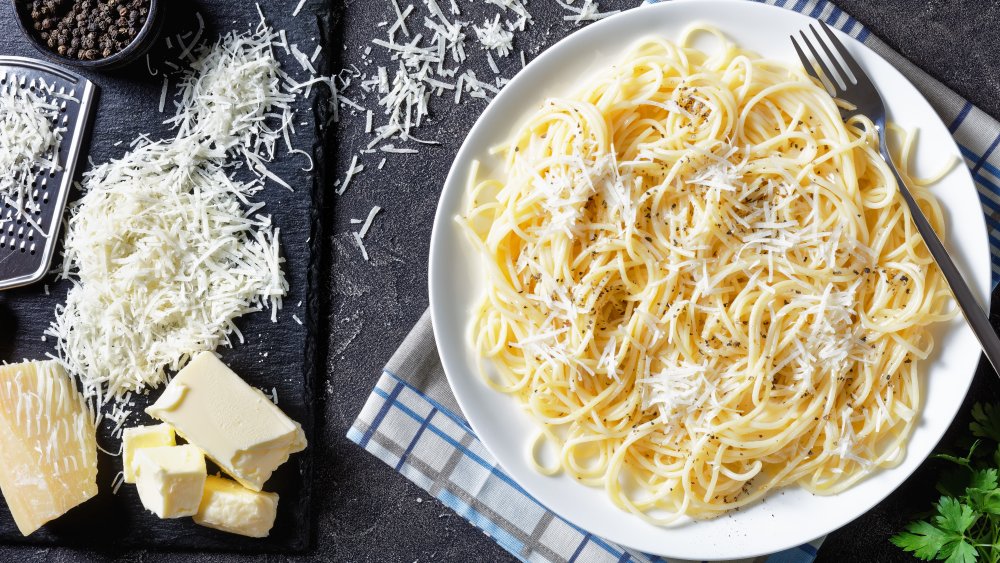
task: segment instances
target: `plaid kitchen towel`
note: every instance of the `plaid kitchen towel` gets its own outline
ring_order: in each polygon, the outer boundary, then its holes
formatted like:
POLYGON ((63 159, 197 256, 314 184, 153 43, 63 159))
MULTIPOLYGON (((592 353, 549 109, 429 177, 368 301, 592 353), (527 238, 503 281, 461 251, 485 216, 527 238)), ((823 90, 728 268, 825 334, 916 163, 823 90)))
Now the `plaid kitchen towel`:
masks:
MULTIPOLYGON (((665 559, 628 550, 573 526, 545 508, 505 474, 471 430, 450 390, 435 346, 429 312, 424 314, 390 361, 347 436, 487 533, 516 558, 525 561, 661 562, 665 559)), ((903 72, 933 105, 954 136, 976 183, 988 227, 994 283, 1000 276, 1000 155, 995 151, 1000 141, 1000 124, 889 48, 856 20, 826 0, 769 0, 765 1, 824 20, 863 42, 903 72)), ((814 559, 823 538, 755 561, 770 563, 808 563, 814 559)))

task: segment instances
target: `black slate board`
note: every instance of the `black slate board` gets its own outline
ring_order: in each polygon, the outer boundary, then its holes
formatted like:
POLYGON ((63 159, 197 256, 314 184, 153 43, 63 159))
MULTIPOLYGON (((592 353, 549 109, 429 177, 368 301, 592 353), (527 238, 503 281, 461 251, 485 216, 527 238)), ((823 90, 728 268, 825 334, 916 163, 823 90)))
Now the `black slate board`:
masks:
MULTIPOLYGON (((222 351, 223 360, 255 387, 277 391, 280 408, 303 425, 310 442, 314 442, 314 404, 317 361, 315 334, 319 305, 317 291, 321 240, 322 166, 309 173, 302 170, 308 163, 302 155, 281 155, 268 168, 296 188, 293 193, 271 182, 255 198, 268 203, 262 212, 271 214, 279 233, 290 289, 276 323, 271 323, 269 311, 247 315, 237 323, 247 342, 222 351), (294 322, 293 313, 305 324, 294 322)), ((111 481, 121 468, 121 458, 99 454, 99 495, 25 539, 20 535, 5 505, 0 505, 0 543, 51 546, 226 550, 239 551, 302 551, 310 546, 312 454, 315 443, 309 449, 292 457, 268 482, 264 489, 280 494, 277 520, 269 538, 254 540, 197 526, 191 519, 161 520, 141 507, 134 486, 124 485, 113 495, 111 481)), ((164 75, 150 76, 144 60, 109 74, 82 73, 101 88, 89 149, 90 158, 98 163, 123 155, 132 140, 144 132, 155 138, 172 136, 162 120, 173 112, 171 102, 163 115, 157 111, 164 75)), ((53 339, 41 340, 56 305, 63 302, 68 285, 51 275, 33 286, 0 293, 0 361, 14 362, 23 359, 42 359, 53 350, 53 339)), ((240 0, 215 1, 167 0, 165 35, 171 37, 198 29, 196 12, 204 16, 206 37, 211 41, 230 30, 244 31, 260 21, 254 3, 240 0)), ((268 21, 277 29, 285 29, 289 40, 309 55, 324 38, 327 4, 321 0, 309 0, 298 17, 290 16, 296 2, 262 2, 268 21)), ((322 146, 318 124, 324 123, 327 92, 319 86, 310 98, 297 101, 293 145, 321 158, 322 146)), ((10 2, 0 3, 0 54, 39 57, 17 30, 10 2)), ((141 410, 159 395, 158 390, 137 399, 128 426, 152 422, 141 410)), ((148 56, 154 68, 165 69, 162 60, 175 60, 178 50, 169 51, 162 40, 148 56)), ((98 433, 101 447, 115 452, 120 441, 110 438, 110 425, 104 422, 98 433)), ((297 63, 276 48, 286 72, 297 77, 303 76, 297 63)), ((328 72, 324 53, 315 63, 319 72, 328 72)))

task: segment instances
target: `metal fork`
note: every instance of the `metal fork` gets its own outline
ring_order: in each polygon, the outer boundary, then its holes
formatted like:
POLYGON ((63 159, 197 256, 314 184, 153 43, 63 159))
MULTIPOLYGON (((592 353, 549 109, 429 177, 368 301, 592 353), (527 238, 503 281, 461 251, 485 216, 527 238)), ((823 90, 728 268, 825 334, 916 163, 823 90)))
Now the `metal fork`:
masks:
POLYGON ((822 83, 831 94, 856 106, 854 110, 844 110, 845 117, 858 114, 866 116, 874 122, 878 131, 880 153, 891 169, 914 222, 926 245, 942 271, 964 315, 978 339, 986 356, 996 371, 1000 372, 1000 341, 988 318, 971 289, 900 176, 889 153, 885 134, 886 114, 884 103, 876 87, 850 54, 842 43, 824 22, 817 20, 825 37, 813 25, 808 26, 815 40, 811 40, 805 30, 800 31, 801 40, 813 57, 812 61, 808 58, 794 35, 790 36, 794 48, 806 72, 822 83), (831 46, 844 62, 845 68, 831 50, 831 46), (826 61, 820 54, 819 49, 826 55, 826 61), (813 64, 819 67, 819 74, 813 64))

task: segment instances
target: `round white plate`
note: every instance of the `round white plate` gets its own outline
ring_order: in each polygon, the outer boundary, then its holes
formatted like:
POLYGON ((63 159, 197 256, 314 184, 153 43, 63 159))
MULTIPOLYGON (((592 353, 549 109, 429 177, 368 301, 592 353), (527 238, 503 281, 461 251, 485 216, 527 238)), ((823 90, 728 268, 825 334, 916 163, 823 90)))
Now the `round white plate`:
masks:
MULTIPOLYGON (((586 75, 585 70, 605 65, 620 55, 639 37, 658 34, 674 40, 689 23, 702 22, 719 28, 740 45, 770 58, 796 62, 788 37, 813 21, 793 11, 741 0, 676 0, 624 12, 582 29, 545 51, 504 88, 476 123, 458 153, 443 190, 433 230, 430 257, 430 299, 436 340, 451 387, 476 433, 508 473, 545 506, 585 530, 619 544, 653 554, 689 559, 713 560, 749 557, 778 551, 810 541, 840 527, 859 516, 892 492, 925 460, 952 421, 968 390, 981 353, 973 334, 964 322, 958 319, 938 332, 935 357, 924 364, 922 419, 913 433, 905 460, 895 469, 881 470, 849 490, 834 496, 814 496, 795 486, 772 493, 761 503, 713 520, 689 522, 673 527, 656 527, 615 508, 602 490, 586 487, 565 476, 547 477, 536 473, 527 462, 526 445, 534 424, 512 399, 489 389, 477 374, 467 336, 472 305, 482 291, 479 262, 453 219, 462 211, 471 162, 476 159, 484 161, 486 174, 490 172, 489 148, 501 142, 549 96, 569 93, 586 75)), ((933 190, 943 204, 948 220, 947 244, 983 303, 988 303, 990 260, 984 221, 975 188, 951 136, 929 104, 902 74, 864 45, 842 34, 841 38, 881 90, 894 122, 908 129, 919 129, 917 154, 918 172, 931 173, 953 158, 960 162, 933 190)))

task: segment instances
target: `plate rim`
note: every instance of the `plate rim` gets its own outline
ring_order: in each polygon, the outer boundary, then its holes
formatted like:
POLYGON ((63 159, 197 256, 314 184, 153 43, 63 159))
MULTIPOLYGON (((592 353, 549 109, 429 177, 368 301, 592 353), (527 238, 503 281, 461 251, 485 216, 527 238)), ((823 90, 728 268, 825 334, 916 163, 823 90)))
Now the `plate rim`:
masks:
MULTIPOLYGON (((437 343, 442 341, 441 326, 442 306, 435 296, 437 286, 435 272, 442 268, 439 263, 448 259, 441 249, 446 230, 441 225, 453 219, 445 214, 446 200, 456 188, 448 189, 453 185, 464 185, 461 168, 471 159, 469 154, 473 150, 468 141, 484 124, 488 115, 495 109, 496 102, 508 89, 504 88, 486 107, 466 134, 453 160, 439 196, 435 212, 429 249, 428 270, 428 292, 433 334, 437 343)), ((744 0, 672 0, 668 2, 654 0, 636 6, 571 33, 545 48, 541 54, 528 63, 529 68, 544 60, 559 56, 553 48, 577 36, 590 36, 595 28, 602 27, 639 9, 671 11, 677 6, 696 4, 705 12, 730 6, 765 13, 781 13, 786 16, 791 14, 813 21, 817 19, 804 13, 781 6, 744 0)), ((441 363, 451 390, 465 418, 485 448, 510 477, 543 507, 580 529, 606 539, 625 548, 651 553, 647 548, 638 548, 619 538, 607 538, 581 525, 573 515, 551 508, 523 483, 507 468, 490 443, 483 439, 477 422, 467 415, 469 405, 463 395, 455 390, 454 379, 459 376, 453 373, 456 365, 450 370, 448 366, 462 361, 453 355, 447 356, 443 351, 448 347, 438 346, 441 363)), ((802 538, 782 542, 783 547, 776 549, 750 549, 736 556, 749 558, 775 553, 811 542, 837 530, 866 513, 898 489, 929 458, 925 457, 911 469, 897 467, 887 468, 879 471, 906 471, 906 475, 897 485, 870 497, 856 514, 835 527, 814 537, 802 538)), ((916 86, 912 80, 875 50, 853 36, 831 26, 840 39, 847 42, 850 49, 867 51, 866 55, 875 57, 883 62, 913 89, 931 109, 938 122, 947 130, 947 125, 924 94, 916 86)), ((985 270, 986 282, 984 289, 973 283, 973 289, 988 311, 991 297, 991 267, 987 266, 985 270)), ((976 226, 986 244, 986 254, 982 258, 985 264, 992 263, 985 219, 981 211, 977 207, 976 226)), ((968 167, 961 158, 956 167, 961 181, 978 197, 978 190, 968 167)), ((967 396, 980 361, 978 357, 962 393, 963 401, 957 401, 948 418, 953 421, 967 396)), ((954 137, 950 134, 945 141, 960 158, 962 153, 954 137)), ((694 557, 690 552, 682 555, 661 550, 653 553, 666 557, 694 557)), ((713 560, 731 559, 733 555, 709 557, 699 554, 696 559, 713 560)), ((509 82, 508 86, 520 80, 527 80, 527 73, 518 72, 509 82)), ((635 517, 621 510, 621 517, 635 517)), ((950 225, 958 219, 953 216, 948 219, 950 225)), ((944 437, 942 432, 935 445, 944 437)), ((462 346, 468 350, 468 344, 463 342, 462 346)), ((980 281, 976 280, 972 271, 973 282, 980 281)), ((926 406, 923 398, 921 408, 926 406)), ((688 24, 696 22, 691 19, 688 24)))

